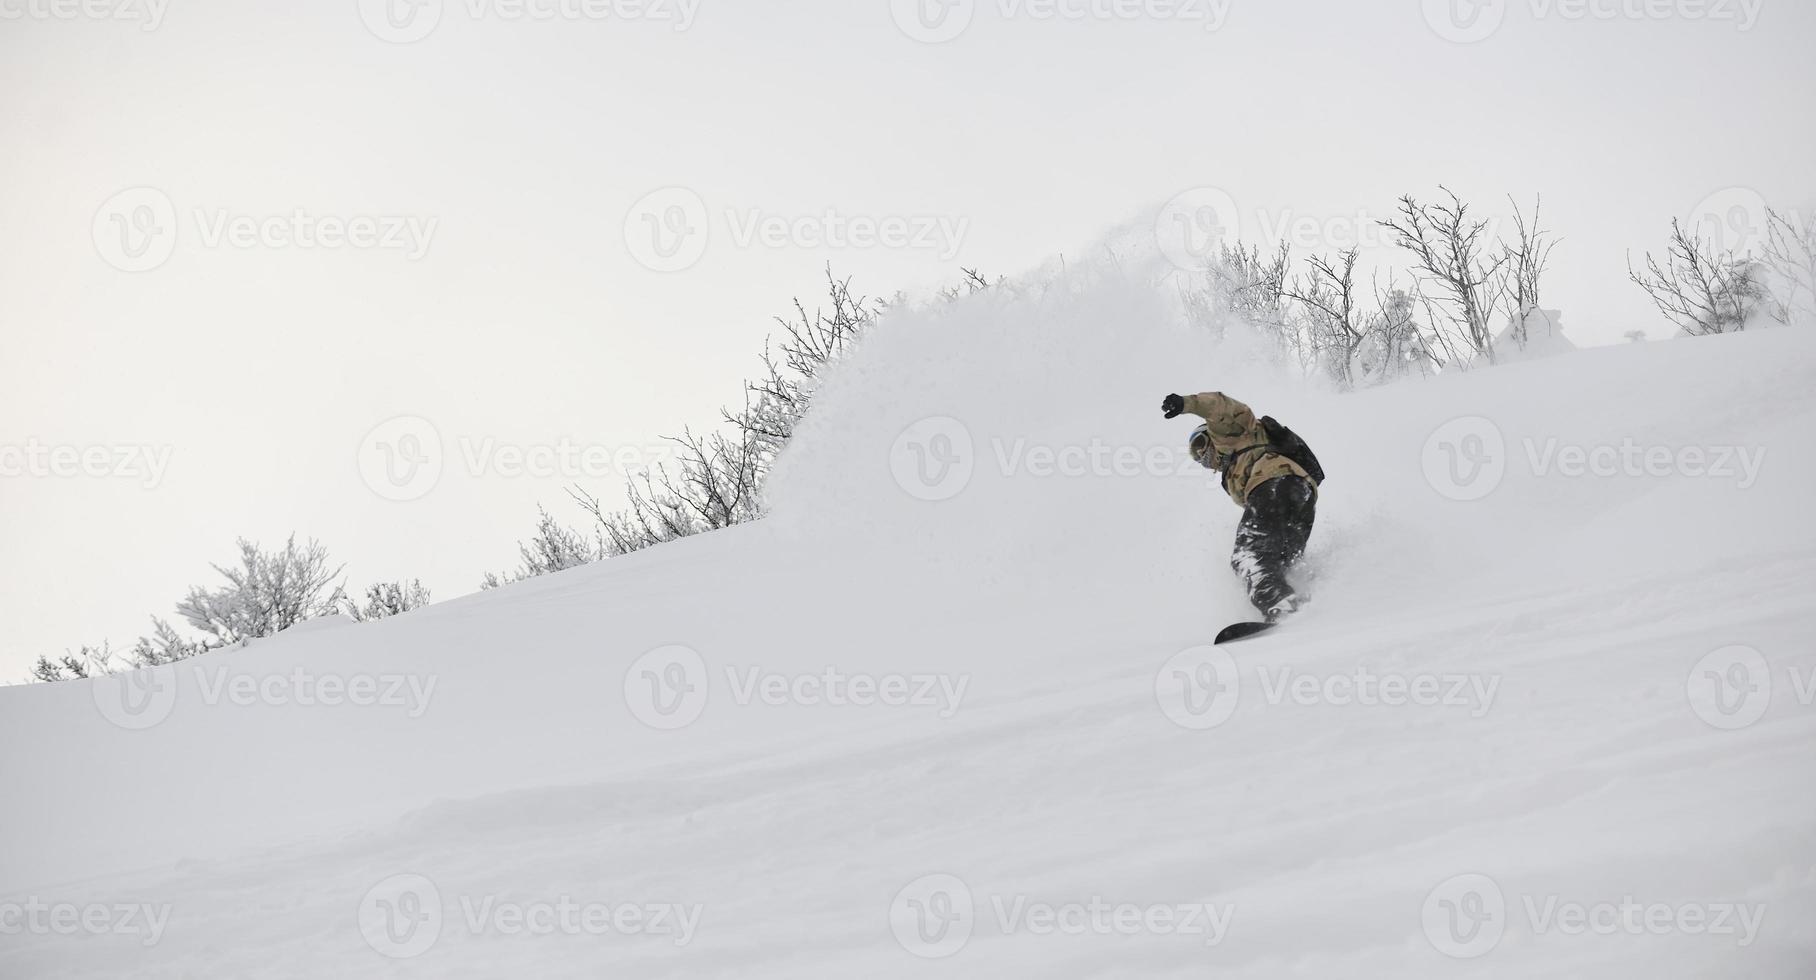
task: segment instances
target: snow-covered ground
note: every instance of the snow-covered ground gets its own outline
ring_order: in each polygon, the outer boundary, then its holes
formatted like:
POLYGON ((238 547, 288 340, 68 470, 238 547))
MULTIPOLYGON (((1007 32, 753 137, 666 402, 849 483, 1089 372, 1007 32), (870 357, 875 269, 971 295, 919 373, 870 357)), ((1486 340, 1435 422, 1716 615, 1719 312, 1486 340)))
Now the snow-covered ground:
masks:
POLYGON ((1344 395, 1287 379, 1180 323, 1168 284, 1075 264, 1068 274, 886 321, 827 387, 774 477, 770 520, 364 624, 317 622, 238 651, 125 677, 0 689, 5 799, 0 835, 0 977, 875 977, 1807 977, 1816 973, 1816 653, 1815 336, 1786 331, 1605 348, 1344 395), (1220 388, 1288 422, 1315 446, 1329 474, 1307 570, 1314 604, 1290 627, 1242 645, 1206 647, 1217 628, 1250 615, 1225 563, 1238 512, 1182 454, 1187 422, 1160 419, 1161 395, 1220 388))

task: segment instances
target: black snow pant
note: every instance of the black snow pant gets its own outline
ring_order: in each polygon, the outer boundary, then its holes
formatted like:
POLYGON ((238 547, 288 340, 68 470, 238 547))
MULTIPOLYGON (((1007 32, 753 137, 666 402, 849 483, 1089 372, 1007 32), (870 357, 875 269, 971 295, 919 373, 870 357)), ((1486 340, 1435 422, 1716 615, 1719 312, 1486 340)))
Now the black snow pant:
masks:
POLYGON ((1304 552, 1315 519, 1316 487, 1310 480, 1300 476, 1281 476, 1265 481, 1251 491, 1237 531, 1231 564, 1238 576, 1242 578, 1252 603, 1271 619, 1277 607, 1285 606, 1282 612, 1290 610, 1294 592, 1286 577, 1288 571, 1304 552))

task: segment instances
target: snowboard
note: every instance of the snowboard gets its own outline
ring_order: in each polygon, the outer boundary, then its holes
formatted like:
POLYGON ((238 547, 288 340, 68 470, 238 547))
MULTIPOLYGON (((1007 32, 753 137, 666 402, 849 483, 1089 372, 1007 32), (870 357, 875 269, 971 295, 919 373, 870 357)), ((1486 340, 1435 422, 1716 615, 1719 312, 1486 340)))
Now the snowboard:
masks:
POLYGON ((1215 644, 1221 644, 1246 638, 1269 630, 1275 627, 1277 623, 1255 621, 1257 622, 1239 622, 1228 626, 1218 633, 1213 642, 1215 644))

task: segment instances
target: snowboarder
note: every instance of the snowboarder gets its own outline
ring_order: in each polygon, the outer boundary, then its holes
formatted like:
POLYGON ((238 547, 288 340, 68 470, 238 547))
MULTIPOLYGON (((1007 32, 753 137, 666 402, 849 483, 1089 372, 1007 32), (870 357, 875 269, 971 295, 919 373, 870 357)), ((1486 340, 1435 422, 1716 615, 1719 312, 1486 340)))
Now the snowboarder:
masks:
POLYGON ((1218 391, 1185 396, 1168 394, 1161 405, 1168 420, 1186 412, 1206 420, 1191 432, 1190 455, 1203 466, 1221 473, 1223 489, 1244 512, 1238 527, 1231 566, 1244 583, 1252 603, 1270 624, 1295 611, 1301 602, 1285 576, 1303 553, 1314 521, 1318 487, 1325 475, 1305 441, 1269 416, 1258 419, 1247 405, 1218 391))

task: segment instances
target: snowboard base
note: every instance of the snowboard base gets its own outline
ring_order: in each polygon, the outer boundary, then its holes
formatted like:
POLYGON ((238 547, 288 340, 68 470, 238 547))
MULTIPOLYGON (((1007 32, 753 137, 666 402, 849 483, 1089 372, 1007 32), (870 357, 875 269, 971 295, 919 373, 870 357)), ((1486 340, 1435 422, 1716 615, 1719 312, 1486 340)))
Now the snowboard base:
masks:
POLYGON ((1221 644, 1246 638, 1274 628, 1277 624, 1268 622, 1239 622, 1228 626, 1218 633, 1213 642, 1215 644, 1221 644))

